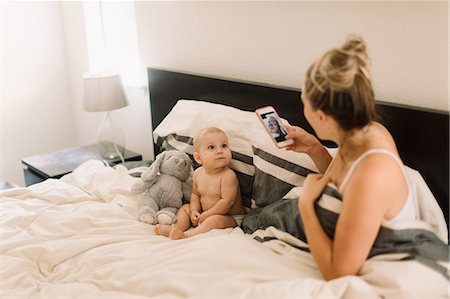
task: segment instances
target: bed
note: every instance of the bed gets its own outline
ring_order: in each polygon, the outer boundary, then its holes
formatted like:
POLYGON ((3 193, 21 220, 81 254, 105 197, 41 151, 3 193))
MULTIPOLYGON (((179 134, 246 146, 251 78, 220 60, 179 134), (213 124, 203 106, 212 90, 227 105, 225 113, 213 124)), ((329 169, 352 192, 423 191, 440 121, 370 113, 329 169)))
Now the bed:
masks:
MULTIPOLYGON (((90 160, 59 180, 52 179, 24 188, 14 188, 1 192, 1 298, 8 298, 216 298, 324 298, 448 298, 448 260, 435 263, 439 270, 401 253, 377 254, 366 261, 358 276, 348 276, 329 281, 323 280, 310 254, 301 248, 304 244, 290 234, 273 226, 247 233, 240 227, 212 231, 189 239, 173 240, 154 234, 153 226, 138 221, 139 196, 131 192, 131 187, 139 178, 130 174, 140 171, 120 165, 113 168, 104 165, 101 161, 90 160)), ((217 122, 226 127, 233 153, 232 167, 238 175, 245 204, 250 212, 277 200, 295 195, 306 173, 315 171, 313 161, 273 147, 251 111, 266 105, 272 105, 286 121, 312 131, 303 117, 299 90, 195 74, 148 68, 152 131, 155 143, 155 153, 170 149, 182 150, 192 155, 192 134, 199 127, 217 122)), ((425 188, 426 201, 422 213, 430 222, 426 229, 448 244, 449 162, 449 113, 384 103, 379 103, 384 122, 396 138, 402 159, 425 188)), ((325 143, 331 153, 335 153, 334 144, 325 143)))

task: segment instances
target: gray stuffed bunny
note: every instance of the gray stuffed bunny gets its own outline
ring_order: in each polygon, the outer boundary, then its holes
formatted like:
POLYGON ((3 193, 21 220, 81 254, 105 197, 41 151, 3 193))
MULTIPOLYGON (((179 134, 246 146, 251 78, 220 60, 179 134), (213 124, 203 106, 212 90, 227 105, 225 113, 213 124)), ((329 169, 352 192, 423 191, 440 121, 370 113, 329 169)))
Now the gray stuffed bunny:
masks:
POLYGON ((175 222, 175 217, 178 210, 182 205, 183 197, 188 203, 192 189, 192 175, 193 171, 192 162, 187 154, 183 152, 175 150, 163 151, 158 155, 153 163, 141 174, 141 179, 132 185, 132 192, 140 194, 141 198, 141 206, 138 215, 139 221, 151 224, 159 223, 162 224, 171 224, 175 222))

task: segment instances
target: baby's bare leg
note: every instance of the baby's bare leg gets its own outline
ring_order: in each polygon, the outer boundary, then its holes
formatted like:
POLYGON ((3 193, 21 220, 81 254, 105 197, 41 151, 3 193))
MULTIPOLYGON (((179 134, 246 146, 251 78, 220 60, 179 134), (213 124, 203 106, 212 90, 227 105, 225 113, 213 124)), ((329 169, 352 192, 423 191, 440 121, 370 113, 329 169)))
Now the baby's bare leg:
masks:
POLYGON ((190 212, 190 208, 189 204, 185 204, 178 210, 176 218, 176 222, 172 225, 172 227, 176 227, 181 230, 184 231, 190 228, 191 227, 190 212))
POLYGON ((180 230, 184 232, 186 230, 191 226, 190 217, 189 215, 190 211, 189 204, 184 204, 178 211, 176 217, 176 221, 175 223, 171 225, 167 225, 157 224, 155 227, 155 232, 157 235, 161 235, 169 237, 171 230, 175 227, 180 230))
POLYGON ((168 237, 172 228, 171 225, 161 224, 156 224, 154 230, 155 234, 160 235, 162 235, 168 237))
POLYGON ((183 233, 183 232, 174 228, 171 230, 169 237, 173 239, 178 239, 186 237, 190 237, 194 236, 198 234, 207 232, 213 229, 220 229, 234 227, 238 225, 232 216, 226 215, 213 215, 207 218, 207 219, 192 230, 183 233))

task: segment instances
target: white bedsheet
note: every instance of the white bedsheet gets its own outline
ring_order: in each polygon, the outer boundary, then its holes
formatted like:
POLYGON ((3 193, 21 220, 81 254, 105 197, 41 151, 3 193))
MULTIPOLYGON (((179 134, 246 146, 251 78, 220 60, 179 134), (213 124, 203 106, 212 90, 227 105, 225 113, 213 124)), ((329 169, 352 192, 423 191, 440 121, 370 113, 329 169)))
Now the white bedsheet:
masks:
MULTIPOLYGON (((262 243, 258 242, 238 228, 212 231, 192 238, 174 241, 154 234, 153 226, 139 222, 136 217, 138 206, 137 197, 128 191, 135 178, 128 176, 124 167, 117 170, 107 167, 98 161, 89 161, 60 180, 48 180, 30 187, 6 190, 1 193, 1 298, 176 298, 180 297, 207 298, 300 298, 308 297, 325 298, 448 298, 448 280, 441 275, 414 261, 395 262, 375 258, 366 262, 359 276, 350 276, 326 282, 321 277, 311 256, 278 240, 262 243)), ((282 234, 278 231, 271 233, 282 234)))

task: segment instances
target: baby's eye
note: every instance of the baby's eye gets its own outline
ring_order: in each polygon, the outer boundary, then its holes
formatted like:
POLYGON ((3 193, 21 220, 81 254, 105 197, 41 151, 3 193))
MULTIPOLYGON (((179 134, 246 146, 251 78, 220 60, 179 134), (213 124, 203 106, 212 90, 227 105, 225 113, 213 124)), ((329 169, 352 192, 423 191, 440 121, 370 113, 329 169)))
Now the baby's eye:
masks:
POLYGON ((228 144, 222 144, 222 148, 226 148, 224 149, 228 148, 228 144))
POLYGON ((209 150, 213 150, 215 147, 212 145, 210 145, 206 148, 209 150))

